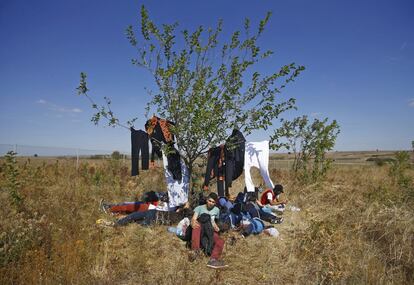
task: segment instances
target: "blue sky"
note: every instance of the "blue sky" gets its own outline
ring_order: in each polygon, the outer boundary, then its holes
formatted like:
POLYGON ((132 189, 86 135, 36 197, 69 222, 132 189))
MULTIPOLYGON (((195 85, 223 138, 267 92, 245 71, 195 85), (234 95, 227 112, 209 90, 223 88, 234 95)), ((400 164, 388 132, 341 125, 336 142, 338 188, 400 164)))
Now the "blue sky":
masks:
MULTIPOLYGON (((414 3, 410 0, 342 1, 329 0, 251 1, 180 1, 38 0, 0 0, 0 143, 129 151, 130 147, 130 134, 126 129, 92 125, 90 121, 93 112, 87 99, 75 95, 80 71, 86 71, 91 95, 100 103, 105 95, 113 100, 112 108, 123 122, 138 115, 137 128, 144 125, 144 107, 149 98, 144 89, 153 86, 152 78, 146 71, 132 66, 131 61, 135 54, 124 34, 128 25, 138 26, 140 5, 145 4, 153 20, 157 23, 179 22, 181 28, 195 29, 197 25, 214 26, 219 18, 223 18, 225 34, 242 28, 244 18, 249 17, 255 25, 269 11, 274 12, 260 43, 263 48, 271 49, 276 52, 267 63, 258 67, 258 71, 265 74, 291 61, 306 66, 306 71, 283 92, 284 98, 295 97, 299 111, 286 113, 281 117, 290 118, 304 114, 314 117, 336 119, 342 128, 334 150, 393 150, 410 149, 414 134, 414 3)), ((261 131, 251 135, 248 140, 266 140, 270 134, 261 131)))

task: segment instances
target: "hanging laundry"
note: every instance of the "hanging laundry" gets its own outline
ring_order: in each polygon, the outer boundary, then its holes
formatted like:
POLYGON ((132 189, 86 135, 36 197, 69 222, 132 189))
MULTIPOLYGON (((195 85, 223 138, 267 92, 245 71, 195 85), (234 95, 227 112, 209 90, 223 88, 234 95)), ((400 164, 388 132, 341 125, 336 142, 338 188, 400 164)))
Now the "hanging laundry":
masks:
POLYGON ((212 148, 208 152, 208 160, 204 184, 204 190, 208 189, 208 185, 211 179, 217 178, 217 189, 219 197, 229 196, 229 189, 232 185, 232 181, 238 178, 242 174, 244 165, 245 139, 241 132, 235 129, 226 141, 226 145, 222 145, 212 148))
POLYGON ((204 189, 207 190, 209 185, 210 179, 217 178, 217 186, 218 196, 221 197, 225 196, 224 189, 224 180, 225 176, 224 161, 225 157, 224 150, 224 145, 220 145, 220 146, 209 149, 207 159, 207 167, 205 175, 204 185, 204 189))
POLYGON ((171 127, 175 125, 173 122, 153 116, 153 117, 145 123, 145 128, 151 140, 152 145, 151 160, 152 164, 154 161, 154 157, 156 154, 159 158, 163 157, 162 148, 161 150, 163 144, 167 144, 170 151, 167 155, 168 165, 168 169, 172 174, 174 179, 180 181, 182 177, 180 162, 180 156, 178 151, 174 147, 174 136, 171 131, 171 127))
POLYGON ((162 153, 161 148, 163 143, 174 143, 174 136, 169 129, 176 124, 173 122, 154 116, 146 122, 145 127, 146 131, 150 138, 152 146, 151 157, 151 162, 154 162, 155 156, 162 159, 162 153))
POLYGON ((162 158, 163 156, 164 171, 167 183, 168 195, 169 199, 168 206, 171 208, 180 206, 188 202, 189 184, 190 179, 189 172, 188 168, 186 167, 184 163, 181 159, 179 160, 180 168, 182 176, 180 180, 175 180, 172 173, 169 169, 169 161, 166 155, 163 153, 162 158))
POLYGON ((151 162, 154 163, 156 157, 160 159, 162 158, 162 152, 161 150, 162 144, 155 139, 154 138, 150 138, 151 143, 152 147, 151 156, 151 162))
POLYGON ((245 175, 245 184, 248 192, 254 192, 254 184, 251 177, 250 170, 251 167, 257 167, 260 171, 262 177, 267 187, 273 189, 274 185, 270 178, 268 167, 269 161, 269 141, 263 141, 259 142, 247 142, 245 149, 244 165, 245 175))
POLYGON ((168 169, 172 175, 174 180, 181 181, 182 179, 182 175, 181 158, 179 153, 178 150, 173 147, 171 147, 167 155, 165 156, 167 157, 168 169))
POLYGON ((225 148, 225 179, 226 185, 225 183, 226 193, 228 190, 228 188, 232 186, 232 181, 236 180, 243 172, 244 166, 245 144, 246 141, 242 133, 238 130, 234 129, 232 133, 226 141, 225 148))
POLYGON ((136 130, 131 127, 131 164, 132 162, 131 169, 131 176, 135 176, 139 174, 139 163, 140 151, 141 153, 141 165, 143 171, 149 169, 149 144, 148 146, 149 141, 148 134, 142 130, 136 130))

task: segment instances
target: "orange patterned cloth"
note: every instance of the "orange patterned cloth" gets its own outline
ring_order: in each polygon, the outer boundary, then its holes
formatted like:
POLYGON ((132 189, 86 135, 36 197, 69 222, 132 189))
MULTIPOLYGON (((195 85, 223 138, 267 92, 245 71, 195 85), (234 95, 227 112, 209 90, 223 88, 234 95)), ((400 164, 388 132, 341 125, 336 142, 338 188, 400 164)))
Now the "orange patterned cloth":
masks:
POLYGON ((145 126, 146 126, 146 130, 147 132, 150 137, 157 136, 154 138, 158 140, 158 141, 162 141, 165 143, 173 142, 174 138, 174 137, 170 130, 171 126, 175 124, 171 122, 164 119, 161 119, 155 116, 154 116, 149 120, 148 120, 145 126), (161 134, 156 134, 156 128, 158 124, 161 130, 161 134))

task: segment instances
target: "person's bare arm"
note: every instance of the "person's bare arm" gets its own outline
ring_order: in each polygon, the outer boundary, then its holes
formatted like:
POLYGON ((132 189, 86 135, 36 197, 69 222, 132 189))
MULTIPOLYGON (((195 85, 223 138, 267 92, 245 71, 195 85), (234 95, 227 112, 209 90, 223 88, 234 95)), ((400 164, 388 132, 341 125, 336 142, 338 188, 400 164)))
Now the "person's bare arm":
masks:
POLYGON ((215 221, 215 220, 212 221, 212 225, 213 227, 215 232, 219 232, 220 230, 215 221))
POLYGON ((279 198, 274 199, 271 204, 271 205, 275 205, 286 204, 288 203, 288 200, 284 194, 283 193, 279 195, 279 198))
POLYGON ((194 227, 194 229, 199 227, 200 226, 197 220, 198 216, 198 215, 195 211, 191 220, 191 225, 193 229, 194 227))

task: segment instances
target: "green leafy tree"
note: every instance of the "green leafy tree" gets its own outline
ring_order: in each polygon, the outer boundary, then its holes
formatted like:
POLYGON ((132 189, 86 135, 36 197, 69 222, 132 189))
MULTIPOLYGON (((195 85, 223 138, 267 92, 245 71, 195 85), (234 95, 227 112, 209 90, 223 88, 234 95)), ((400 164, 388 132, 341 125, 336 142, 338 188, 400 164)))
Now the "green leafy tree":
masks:
POLYGON ((307 181, 315 181, 325 175, 331 164, 331 160, 326 157, 326 153, 333 149, 337 137, 340 131, 339 126, 335 120, 328 124, 328 117, 323 120, 315 119, 311 123, 307 116, 304 116, 295 118, 291 121, 286 121, 282 119, 282 126, 275 131, 271 138, 271 148, 277 150, 284 148, 294 153, 294 162, 292 166, 293 171, 307 181))
MULTIPOLYGON (((295 99, 280 99, 281 90, 298 76, 304 67, 291 63, 274 70, 271 74, 263 75, 256 71, 255 67, 260 62, 271 59, 273 52, 269 50, 264 51, 257 45, 271 16, 270 11, 260 23, 256 29, 252 29, 250 19, 245 19, 243 29, 233 32, 228 41, 221 40, 223 23, 220 19, 215 28, 205 29, 202 25, 192 31, 187 30, 177 31, 178 23, 158 25, 151 20, 147 10, 142 6, 139 33, 130 25, 126 30, 127 39, 136 50, 138 56, 131 61, 135 66, 146 69, 153 77, 157 90, 147 90, 150 98, 146 108, 147 113, 156 111, 159 116, 175 122, 172 130, 181 154, 191 174, 196 159, 202 156, 211 147, 223 142, 233 128, 237 127, 246 135, 257 129, 268 129, 276 118, 284 111, 295 107, 295 99)), ((126 126, 121 124, 110 108, 111 100, 105 97, 106 105, 98 106, 89 95, 85 73, 81 73, 81 80, 78 88, 78 94, 87 96, 96 112, 91 119, 97 125, 101 118, 106 118, 111 126, 126 126)), ((135 122, 135 118, 127 122, 128 127, 135 122)))

